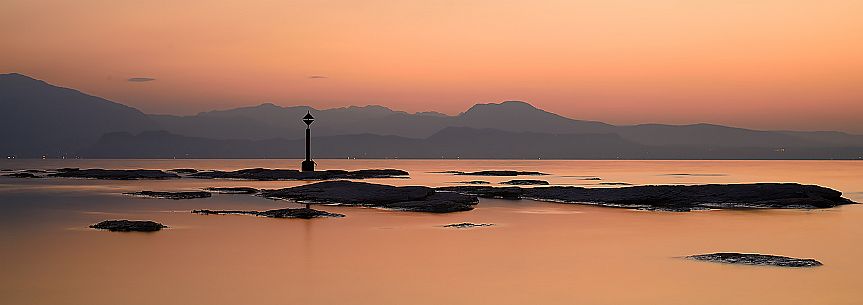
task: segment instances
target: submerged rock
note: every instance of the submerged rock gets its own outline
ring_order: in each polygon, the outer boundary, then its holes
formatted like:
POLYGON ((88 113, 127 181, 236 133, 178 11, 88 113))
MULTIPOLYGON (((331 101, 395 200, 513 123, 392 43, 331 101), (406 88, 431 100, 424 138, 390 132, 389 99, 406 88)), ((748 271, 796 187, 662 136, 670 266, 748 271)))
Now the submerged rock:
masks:
POLYGON ((260 191, 258 189, 250 187, 210 187, 205 189, 205 190, 222 194, 256 194, 260 191))
POLYGON ((90 226, 90 228, 106 230, 117 232, 152 232, 162 230, 160 229, 168 227, 164 225, 153 221, 142 221, 120 220, 106 220, 90 226))
POLYGON ((538 187, 532 188, 477 186, 454 186, 437 188, 441 190, 479 196, 484 198, 529 199, 639 209, 677 211, 687 211, 693 209, 720 208, 775 208, 798 209, 828 208, 855 203, 843 197, 841 192, 820 186, 791 183, 758 183, 754 184, 665 185, 655 185, 614 188, 589 188, 566 186, 538 187))
POLYGON ((332 170, 308 172, 302 172, 297 170, 253 168, 234 171, 208 171, 191 174, 190 177, 194 178, 211 179, 215 178, 228 179, 261 180, 269 181, 276 180, 323 180, 346 179, 392 178, 403 177, 410 175, 406 171, 394 169, 369 169, 353 171, 337 170, 332 170))
POLYGON ((443 227, 452 228, 466 228, 483 227, 494 226, 494 224, 488 223, 484 223, 474 224, 476 223, 462 222, 464 223, 460 223, 444 225, 443 227))
POLYGON ((463 181, 457 182, 455 183, 464 184, 481 185, 485 184, 489 184, 491 183, 487 181, 477 180, 473 180, 471 181, 463 181))
POLYGON ((326 181, 311 184, 275 190, 262 190, 262 196, 269 198, 296 200, 300 202, 337 204, 376 207, 409 211, 441 213, 472 210, 474 205, 478 202, 477 196, 466 195, 450 192, 438 192, 431 188, 422 186, 405 186, 399 187, 361 182, 343 181, 326 181))
POLYGON ((632 185, 634 184, 623 182, 600 182, 599 185, 616 186, 627 186, 632 185))
POLYGON ((264 211, 252 211, 230 210, 193 210, 192 213, 204 215, 220 215, 231 214, 250 215, 274 218, 295 218, 308 219, 322 217, 344 217, 346 215, 307 208, 294 208, 296 209, 287 208, 285 209, 279 209, 264 211))
POLYGON ((58 172, 49 174, 49 176, 54 177, 85 178, 99 179, 116 180, 158 179, 163 179, 180 178, 177 174, 164 172, 160 170, 147 170, 143 169, 131 170, 118 170, 96 169, 89 169, 65 168, 63 169, 59 169, 58 172))
POLYGON ((19 172, 21 173, 16 173, 1 175, 5 177, 18 178, 43 178, 43 176, 39 176, 32 173, 26 172, 19 172))
POLYGON ((198 171, 198 170, 190 168, 179 168, 175 169, 171 169, 167 171, 172 172, 180 174, 190 174, 197 173, 198 171))
POLYGON ((662 174, 659 176, 677 176, 684 177, 688 176, 697 177, 706 177, 723 176, 727 176, 727 174, 721 174, 701 173, 671 173, 669 174, 662 174))
POLYGON ((531 171, 526 171, 504 170, 487 170, 485 171, 466 172, 454 171, 448 171, 448 173, 452 173, 456 175, 477 176, 518 176, 525 175, 530 176, 547 175, 549 174, 539 172, 531 171))
POLYGON ((755 265, 764 266, 793 267, 813 267, 822 266, 822 263, 814 259, 804 259, 781 256, 758 254, 736 253, 713 253, 711 254, 706 254, 687 256, 684 258, 695 260, 731 264, 755 265))
POLYGON ((549 185, 549 182, 542 180, 522 179, 523 180, 515 179, 517 180, 513 180, 502 182, 499 184, 514 185, 549 185))
POLYGON ((183 199, 187 199, 208 198, 212 196, 211 193, 203 191, 188 191, 172 192, 150 191, 141 191, 137 192, 123 193, 128 195, 150 197, 154 198, 167 199, 179 200, 183 199))

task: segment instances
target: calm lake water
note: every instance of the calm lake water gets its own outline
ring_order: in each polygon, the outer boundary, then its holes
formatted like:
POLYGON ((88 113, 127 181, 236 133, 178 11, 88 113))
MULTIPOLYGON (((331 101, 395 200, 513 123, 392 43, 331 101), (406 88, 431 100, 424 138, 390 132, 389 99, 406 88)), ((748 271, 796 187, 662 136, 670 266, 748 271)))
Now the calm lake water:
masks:
MULTIPOLYGON (((863 304, 863 205, 821 210, 700 211, 687 213, 655 212, 529 201, 482 200, 474 211, 445 214, 427 214, 352 207, 326 206, 317 208, 348 215, 339 219, 273 219, 234 215, 194 215, 191 209, 270 209, 300 205, 245 195, 215 195, 211 198, 179 201, 129 197, 120 193, 141 190, 194 190, 211 186, 287 187, 309 182, 296 181, 265 182, 220 180, 106 181, 78 179, 17 179, 0 177, 0 304, 530 304, 863 304), (727 265, 685 260, 675 257, 719 251, 764 253, 818 259, 826 265, 817 268, 795 269, 727 265), (117 233, 92 230, 86 226, 107 219, 147 219, 162 222, 171 228, 155 233, 117 233), (467 221, 497 224, 492 227, 453 230, 440 225, 467 221)), ((318 169, 398 168, 411 172, 410 179, 375 179, 367 181, 386 184, 442 186, 466 180, 506 181, 513 177, 471 177, 432 173, 445 170, 513 169, 542 171, 552 175, 538 178, 557 184, 608 187, 598 183, 673 184, 780 182, 815 184, 837 189, 853 200, 863 203, 863 162, 847 161, 523 161, 481 160, 318 160, 318 169)), ((297 168, 298 160, 2 160, 0 168, 20 169, 74 167, 170 169, 174 168, 235 169, 255 167, 297 168)))

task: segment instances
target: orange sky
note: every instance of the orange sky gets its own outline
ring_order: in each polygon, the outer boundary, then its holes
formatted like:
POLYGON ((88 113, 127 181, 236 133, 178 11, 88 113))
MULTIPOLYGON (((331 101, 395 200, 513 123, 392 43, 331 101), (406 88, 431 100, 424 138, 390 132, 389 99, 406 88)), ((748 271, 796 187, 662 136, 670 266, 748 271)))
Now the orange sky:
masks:
POLYGON ((121 102, 149 112, 187 114, 205 110, 271 102, 282 105, 308 104, 317 107, 376 104, 407 111, 432 110, 455 114, 475 103, 518 99, 569 117, 623 124, 652 122, 673 123, 707 122, 766 129, 831 129, 863 133, 863 32, 863 1, 702 1, 698 0, 616 1, 324 1, 244 1, 0 0, 0 73, 18 72, 121 102), (156 78, 148 82, 128 82, 131 77, 156 78))

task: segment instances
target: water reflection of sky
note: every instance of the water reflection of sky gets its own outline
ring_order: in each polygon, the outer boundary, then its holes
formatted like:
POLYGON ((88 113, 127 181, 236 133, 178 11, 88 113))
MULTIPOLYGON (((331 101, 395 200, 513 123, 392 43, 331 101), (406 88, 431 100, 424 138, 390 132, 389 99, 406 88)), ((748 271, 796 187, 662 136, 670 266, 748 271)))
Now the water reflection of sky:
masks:
MULTIPOLYGON (((252 196, 214 194, 211 199, 163 200, 125 196, 122 192, 144 190, 192 190, 215 186, 243 186, 277 188, 308 183, 295 181, 242 181, 208 180, 117 181, 74 179, 0 179, 0 266, 0 304, 94 304, 122 300, 131 304, 172 303, 181 304, 284 304, 460 304, 669 304, 821 304, 826 296, 836 303, 853 304, 863 296, 854 278, 863 273, 863 225, 863 208, 858 205, 825 210, 706 211, 694 213, 667 213, 544 202, 483 199, 474 211, 444 214, 411 213, 357 207, 325 206, 324 210, 345 214, 346 218, 309 220, 273 219, 242 215, 199 215, 188 212, 194 209, 229 209, 262 210, 299 205, 252 196), (826 265, 812 270, 753 268, 693 263, 673 257, 719 251, 756 252, 818 258, 826 265), (167 224, 170 228, 153 234, 115 233, 90 230, 86 226, 108 218, 151 219, 167 224), (492 226, 465 230, 445 228, 441 225, 463 222, 496 224, 492 226)), ((554 184, 567 185, 580 180, 566 176, 602 177, 604 182, 627 182, 635 184, 723 183, 780 181, 818 184, 842 190, 851 199, 863 197, 863 163, 786 161, 516 161, 318 160, 322 168, 399 168, 411 171, 411 179, 383 179, 370 182, 404 185, 449 185, 455 177, 428 171, 508 169, 539 170, 553 175, 540 177, 554 184), (720 173, 724 176, 685 175, 685 180, 666 173, 720 173)), ((295 166, 294 162, 279 160, 201 160, 187 161, 110 160, 63 166, 118 168, 225 168, 295 166)), ((495 184, 515 177, 482 177, 495 184)), ((18 163, 22 169, 33 164, 18 163)))

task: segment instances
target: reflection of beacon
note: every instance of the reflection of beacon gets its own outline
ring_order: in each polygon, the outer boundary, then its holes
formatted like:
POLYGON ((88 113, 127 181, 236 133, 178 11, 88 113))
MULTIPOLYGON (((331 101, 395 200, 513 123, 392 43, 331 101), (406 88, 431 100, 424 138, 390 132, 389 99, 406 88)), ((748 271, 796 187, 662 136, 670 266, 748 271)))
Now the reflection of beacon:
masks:
POLYGON ((314 122, 314 117, 309 113, 302 118, 303 122, 307 124, 306 135, 306 156, 305 160, 301 163, 301 170, 304 172, 310 171, 314 171, 314 167, 315 163, 311 160, 310 151, 310 125, 314 122))

